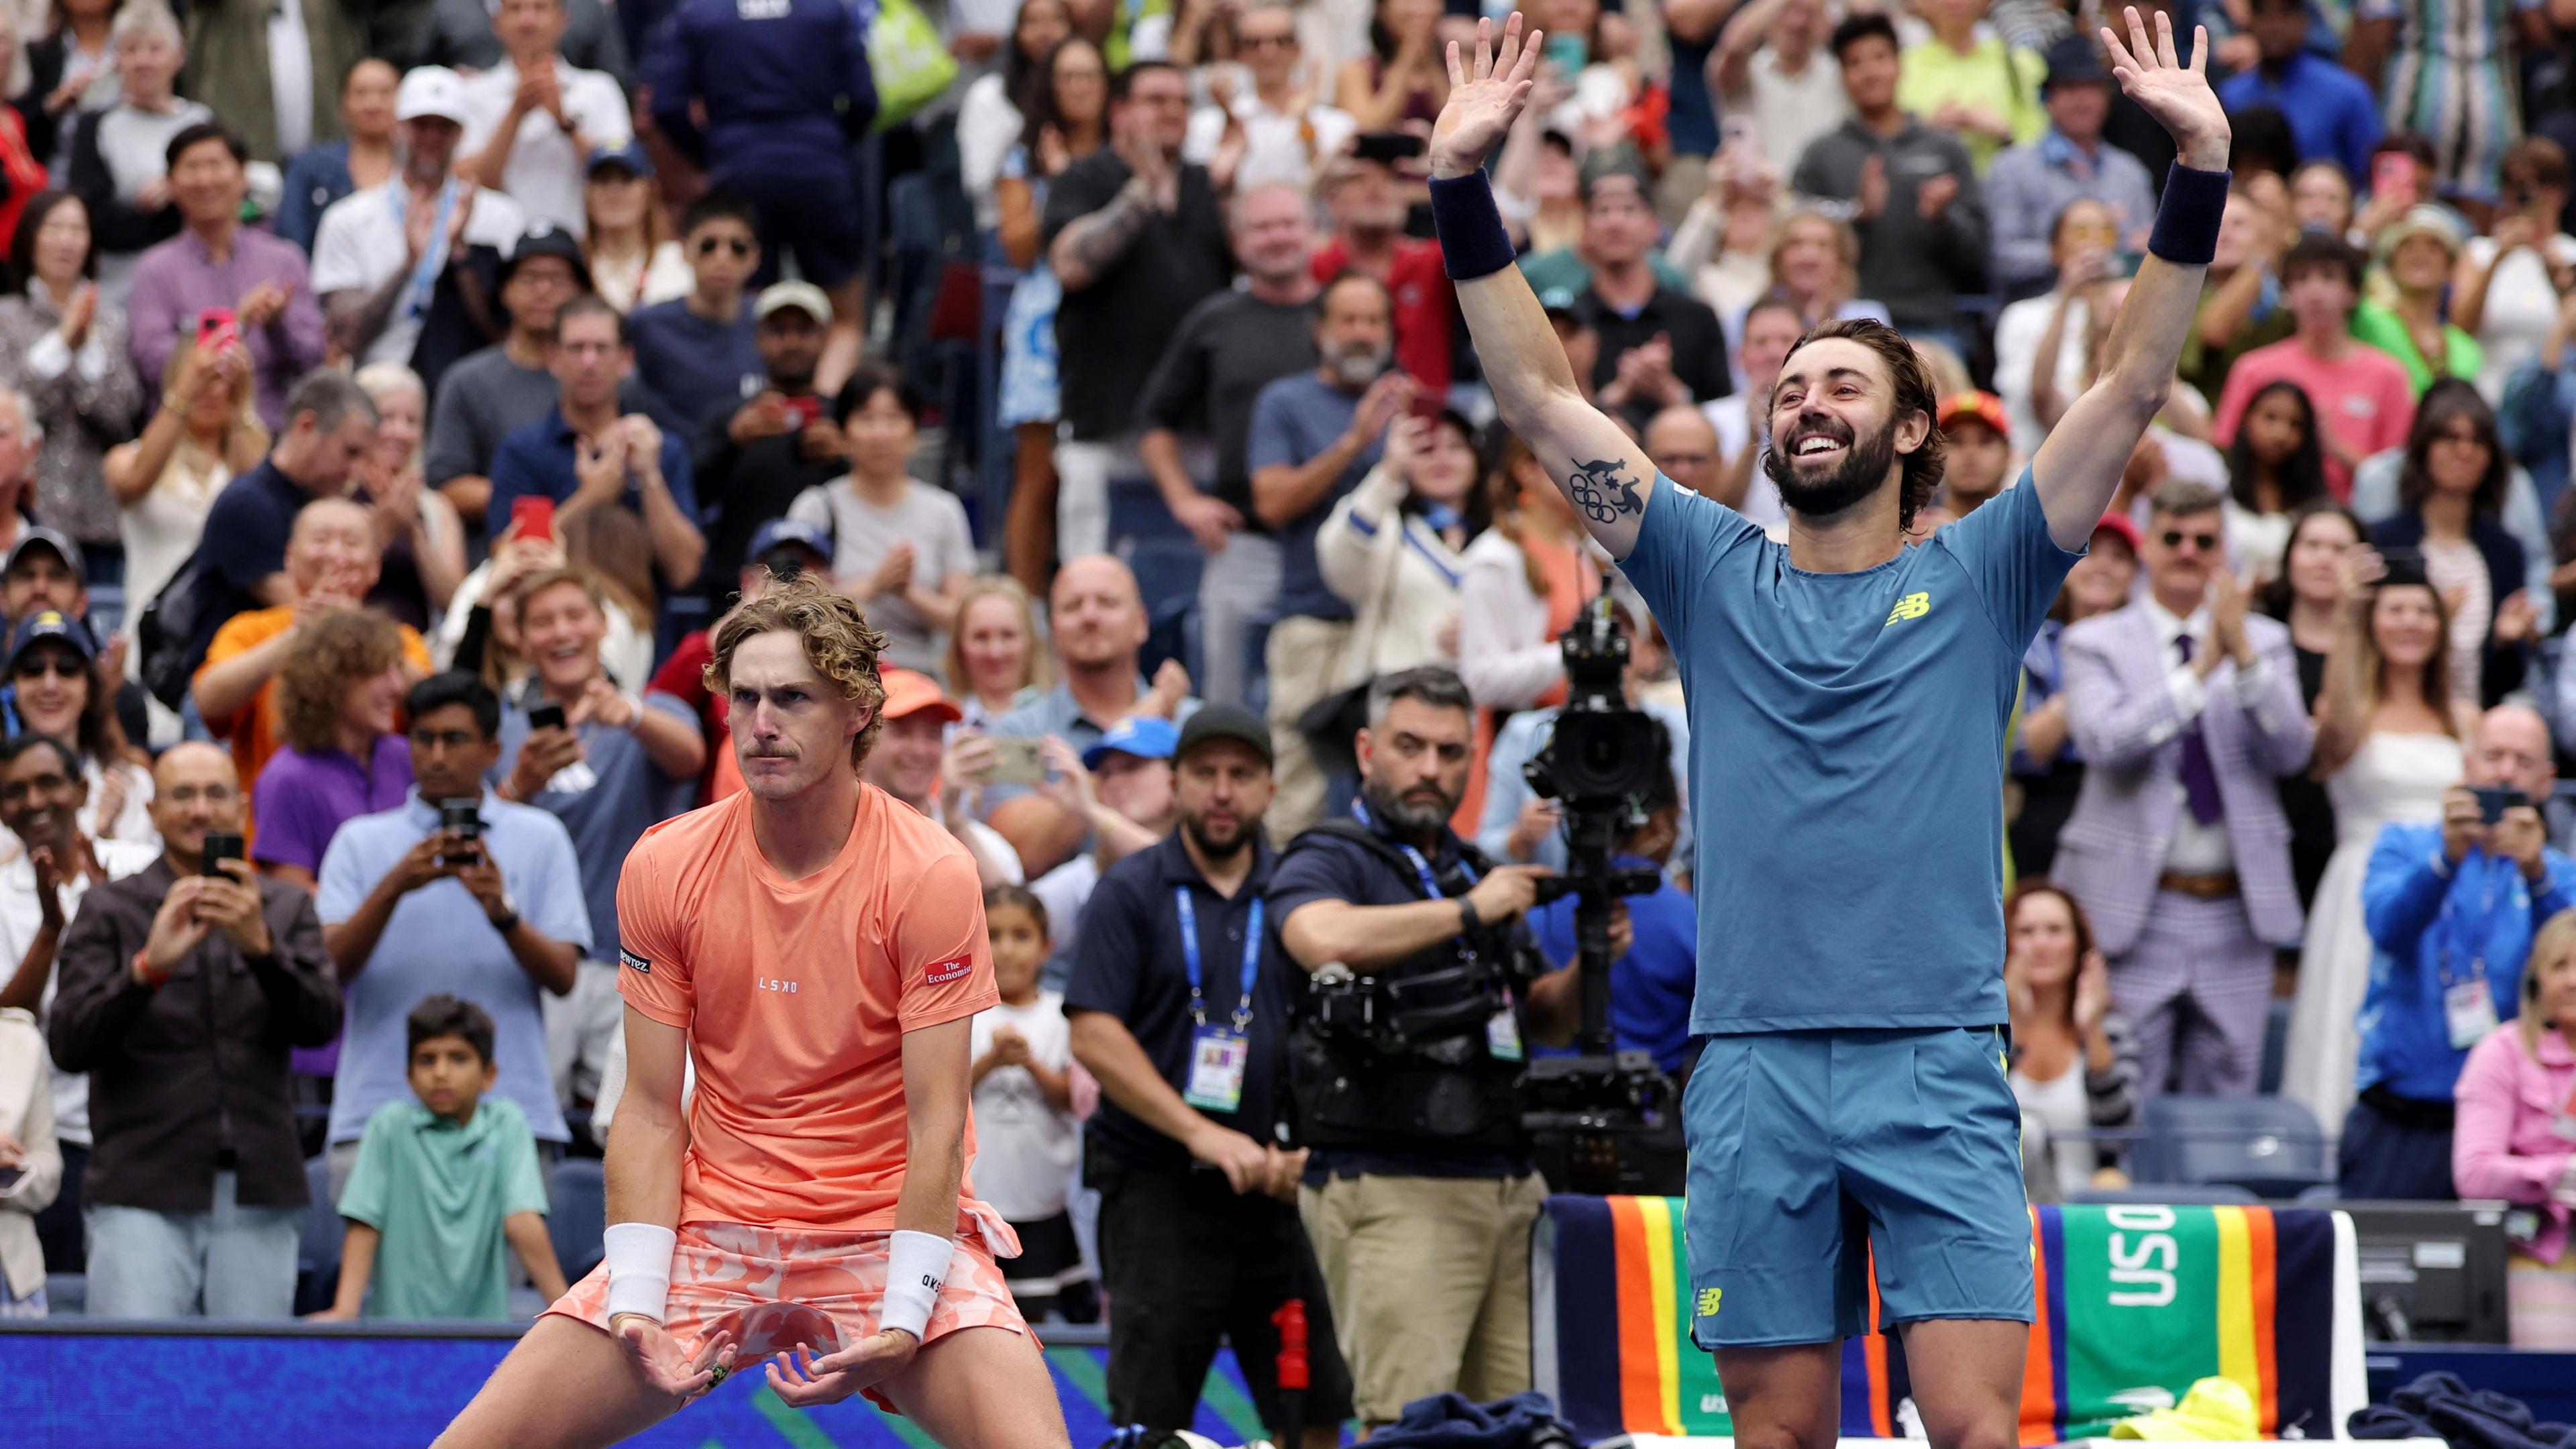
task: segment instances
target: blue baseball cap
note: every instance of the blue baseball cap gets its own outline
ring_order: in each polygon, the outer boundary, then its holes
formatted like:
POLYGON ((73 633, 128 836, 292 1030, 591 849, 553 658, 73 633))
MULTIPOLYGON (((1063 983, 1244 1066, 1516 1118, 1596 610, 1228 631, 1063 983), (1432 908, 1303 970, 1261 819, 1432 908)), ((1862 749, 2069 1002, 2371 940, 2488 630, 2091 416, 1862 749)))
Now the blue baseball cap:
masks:
POLYGON ((639 143, 631 139, 620 145, 596 147, 587 159, 586 175, 596 175, 603 167, 614 166, 621 167, 639 178, 649 178, 656 174, 648 156, 639 143))
POLYGON ((829 566, 835 554, 832 538, 827 530, 801 520, 782 517, 763 524, 754 534, 746 558, 746 564, 758 564, 774 549, 783 545, 800 546, 809 551, 821 565, 829 566))
POLYGON ((19 622, 11 634, 8 658, 12 665, 33 645, 46 639, 59 639, 76 651, 84 661, 94 660, 99 652, 95 636, 83 620, 52 609, 44 609, 19 622))
POLYGON ((1113 752, 1122 753, 1145 759, 1168 759, 1173 755, 1179 736, 1177 728, 1168 720, 1151 716, 1131 716, 1115 723, 1081 755, 1085 768, 1097 769, 1104 757, 1113 752))

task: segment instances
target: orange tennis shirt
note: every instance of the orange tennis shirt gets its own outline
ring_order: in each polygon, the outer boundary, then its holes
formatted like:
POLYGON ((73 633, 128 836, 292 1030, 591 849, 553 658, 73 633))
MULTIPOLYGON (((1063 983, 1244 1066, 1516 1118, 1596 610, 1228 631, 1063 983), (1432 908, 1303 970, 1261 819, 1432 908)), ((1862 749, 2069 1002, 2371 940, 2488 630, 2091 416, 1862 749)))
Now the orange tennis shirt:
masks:
MULTIPOLYGON (((891 1231, 908 1155, 901 1043, 904 1032, 966 1018, 998 1002, 976 868, 970 854, 939 825, 872 786, 862 784, 849 838, 834 862, 802 880, 787 881, 765 859, 753 835, 751 796, 743 793, 652 827, 627 856, 618 891, 622 997, 640 1013, 688 1032, 697 1074, 679 1220, 833 1232, 891 1231)), ((960 1211, 990 1214, 964 1187, 960 1211)), ((976 1149, 970 1112, 963 1149, 970 1162, 976 1149)))

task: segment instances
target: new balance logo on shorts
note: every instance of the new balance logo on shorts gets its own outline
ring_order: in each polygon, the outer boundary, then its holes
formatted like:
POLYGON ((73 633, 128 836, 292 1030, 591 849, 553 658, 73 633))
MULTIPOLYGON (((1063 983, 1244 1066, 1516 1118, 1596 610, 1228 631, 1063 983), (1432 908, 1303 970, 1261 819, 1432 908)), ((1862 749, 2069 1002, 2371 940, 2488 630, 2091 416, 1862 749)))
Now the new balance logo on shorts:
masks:
POLYGON ((633 951, 621 949, 620 958, 623 965, 636 971, 640 974, 650 974, 651 962, 633 951))
POLYGON ((1699 1290, 1696 1296, 1695 1316, 1712 1316, 1719 1313, 1722 1299, 1722 1288, 1710 1287, 1699 1290))
POLYGON ((971 956, 961 956, 952 959, 931 964, 925 972, 925 983, 931 985, 940 985, 963 979, 970 974, 972 967, 971 956))

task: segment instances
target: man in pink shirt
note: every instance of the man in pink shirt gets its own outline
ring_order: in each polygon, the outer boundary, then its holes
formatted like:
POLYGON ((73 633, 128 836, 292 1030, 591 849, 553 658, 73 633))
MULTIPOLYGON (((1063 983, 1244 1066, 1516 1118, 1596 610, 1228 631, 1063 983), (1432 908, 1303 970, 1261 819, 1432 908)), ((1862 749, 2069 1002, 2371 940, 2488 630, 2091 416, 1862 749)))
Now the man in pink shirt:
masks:
POLYGON ((2215 433, 2220 446, 2229 446, 2250 398, 2271 382, 2287 380, 2306 390, 2322 423, 2321 438, 2328 486, 2338 502, 2349 499, 2355 465, 2371 454, 2405 444, 2414 411, 2414 388, 2404 368, 2392 357, 2354 339, 2348 322, 2360 291, 2362 261, 2358 253, 2339 239, 2311 232, 2292 247, 2280 266, 2285 296, 2296 326, 2292 338, 2248 352, 2230 368, 2217 411, 2215 433))

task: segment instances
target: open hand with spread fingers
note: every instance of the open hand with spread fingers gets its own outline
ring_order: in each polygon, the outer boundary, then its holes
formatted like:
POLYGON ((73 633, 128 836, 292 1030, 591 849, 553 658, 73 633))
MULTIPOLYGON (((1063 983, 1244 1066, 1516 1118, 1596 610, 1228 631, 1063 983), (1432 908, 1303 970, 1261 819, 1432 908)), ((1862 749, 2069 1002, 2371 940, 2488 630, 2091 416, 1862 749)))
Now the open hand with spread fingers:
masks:
POLYGON ((2195 27, 2191 62, 2187 66, 2178 59, 2170 14, 2160 10, 2155 17, 2153 38, 2134 6, 2125 10, 2127 42, 2106 24, 2099 33, 2109 54, 2115 78, 2125 93, 2164 126, 2175 141, 2182 164, 2199 170, 2220 171, 2228 168, 2231 128, 2221 104, 2207 80, 2205 70, 2210 47, 2205 27, 2195 27))
POLYGON ((1456 41, 1446 49, 1450 93, 1435 123, 1429 150, 1432 177, 1442 179, 1464 176, 1481 168, 1489 154, 1500 144, 1530 98, 1545 33, 1534 30, 1522 37, 1522 15, 1516 9, 1506 20, 1499 52, 1492 45, 1492 20, 1479 19, 1472 65, 1464 64, 1456 41))

